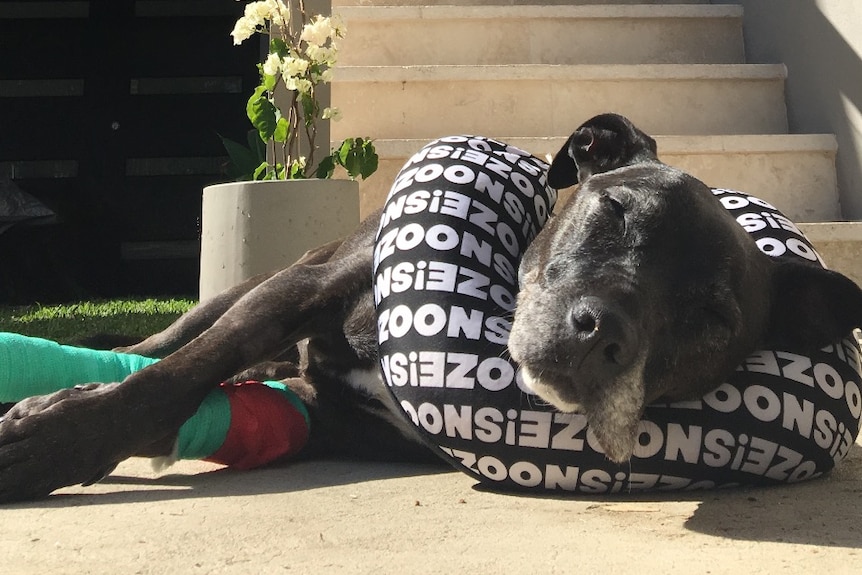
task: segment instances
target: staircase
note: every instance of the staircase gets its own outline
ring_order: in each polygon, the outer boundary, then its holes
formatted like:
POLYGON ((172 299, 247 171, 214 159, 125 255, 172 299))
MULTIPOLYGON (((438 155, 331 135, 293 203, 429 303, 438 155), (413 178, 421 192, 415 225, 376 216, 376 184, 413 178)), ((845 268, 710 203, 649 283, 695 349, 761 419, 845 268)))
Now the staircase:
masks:
POLYGON ((789 134, 784 95, 785 67, 780 64, 746 64, 742 33, 742 7, 690 0, 686 2, 577 0, 529 4, 522 1, 465 0, 455 5, 421 6, 422 0, 333 0, 333 10, 347 22, 348 31, 332 91, 332 103, 342 110, 344 119, 331 125, 333 141, 350 136, 374 137, 381 159, 379 173, 361 185, 361 212, 364 217, 382 204, 397 170, 426 141, 440 136, 467 133, 496 137, 540 156, 556 153, 573 129, 593 115, 609 111, 622 113, 657 139, 661 160, 687 171, 712 186, 745 190, 774 204, 802 227, 830 265, 862 284, 862 265, 852 261, 862 243, 862 224, 841 222, 835 170, 836 139, 830 134, 789 134))

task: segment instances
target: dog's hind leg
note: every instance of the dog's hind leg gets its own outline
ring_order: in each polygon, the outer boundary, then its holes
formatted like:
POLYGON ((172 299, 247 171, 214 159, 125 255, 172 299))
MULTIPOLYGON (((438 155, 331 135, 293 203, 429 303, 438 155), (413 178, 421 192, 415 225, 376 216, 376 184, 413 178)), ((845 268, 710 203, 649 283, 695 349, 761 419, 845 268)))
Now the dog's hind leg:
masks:
POLYGON ((150 336, 139 343, 125 347, 116 348, 115 351, 140 355, 148 357, 161 358, 177 350, 207 329, 245 294, 273 276, 277 272, 272 272, 255 276, 238 285, 225 290, 207 301, 197 305, 184 314, 163 331, 150 336))
MULTIPOLYGON (((210 326, 241 298, 250 291, 276 274, 276 271, 257 275, 241 283, 222 292, 191 309, 164 330, 147 338, 139 343, 129 346, 115 349, 117 351, 157 358, 162 358, 175 351, 199 335, 210 326)), ((328 260, 344 240, 337 240, 306 252, 294 265, 305 264, 309 265, 322 263, 328 260)))
POLYGON ((140 452, 174 433, 192 415, 210 390, 234 374, 309 336, 334 329, 358 297, 370 297, 370 274, 375 222, 369 221, 324 264, 294 264, 251 289, 213 323, 211 327, 177 351, 153 365, 128 377, 119 385, 91 386, 28 399, 12 408, 0 425, 0 501, 39 498, 62 486, 89 482, 103 474, 119 461, 140 452))

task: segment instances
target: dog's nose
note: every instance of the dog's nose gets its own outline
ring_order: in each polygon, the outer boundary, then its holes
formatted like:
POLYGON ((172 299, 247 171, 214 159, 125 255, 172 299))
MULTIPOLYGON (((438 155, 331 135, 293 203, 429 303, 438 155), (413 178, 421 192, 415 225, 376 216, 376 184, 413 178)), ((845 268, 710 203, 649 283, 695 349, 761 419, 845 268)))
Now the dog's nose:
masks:
POLYGON ((628 315, 618 307, 598 297, 586 296, 578 300, 573 307, 570 316, 570 323, 572 331, 572 342, 580 369, 596 371, 595 375, 610 374, 618 372, 629 366, 636 356, 637 350, 637 334, 628 315))

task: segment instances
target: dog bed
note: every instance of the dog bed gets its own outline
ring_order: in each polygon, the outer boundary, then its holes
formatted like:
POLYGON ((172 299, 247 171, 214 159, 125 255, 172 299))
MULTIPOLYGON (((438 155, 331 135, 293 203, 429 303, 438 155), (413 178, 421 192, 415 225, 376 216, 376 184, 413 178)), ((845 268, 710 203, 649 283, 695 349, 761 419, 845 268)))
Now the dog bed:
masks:
MULTIPOLYGON (((526 390, 506 348, 517 292, 517 270, 521 254, 546 222, 556 200, 556 192, 545 184, 546 163, 528 153, 484 137, 458 136, 432 141, 408 161, 393 184, 381 219, 374 256, 374 295, 377 312, 381 366, 388 389, 427 443, 458 468, 497 488, 552 490, 595 494, 655 490, 684 490, 796 482, 825 474, 847 455, 858 433, 862 411, 860 349, 852 334, 817 353, 804 355, 791 349, 759 350, 749 356, 723 384, 697 401, 648 405, 641 421, 633 458, 620 466, 606 459, 582 414, 560 413, 526 390)), ((819 255, 791 221, 768 203, 739 191, 715 189, 714 193, 768 256, 800 259, 823 265, 819 255)))

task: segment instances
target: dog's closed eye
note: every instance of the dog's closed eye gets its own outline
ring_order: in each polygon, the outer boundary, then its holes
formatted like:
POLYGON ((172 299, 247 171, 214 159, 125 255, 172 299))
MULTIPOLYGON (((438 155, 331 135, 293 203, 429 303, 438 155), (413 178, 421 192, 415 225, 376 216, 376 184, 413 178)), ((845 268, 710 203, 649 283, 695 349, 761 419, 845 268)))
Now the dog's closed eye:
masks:
POLYGON ((609 194, 602 196, 603 202, 610 208, 613 214, 619 219, 624 219, 626 212, 626 208, 623 202, 619 199, 609 194))

